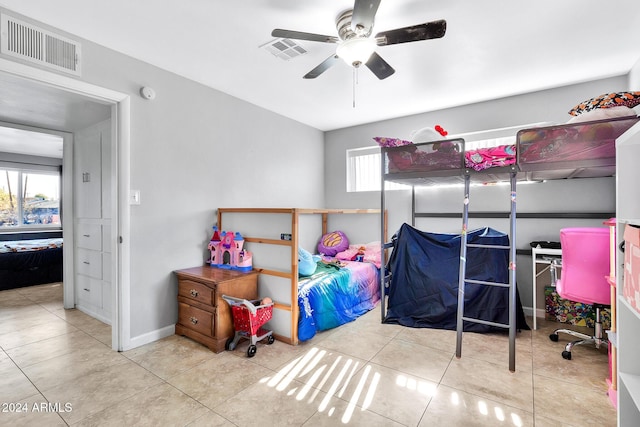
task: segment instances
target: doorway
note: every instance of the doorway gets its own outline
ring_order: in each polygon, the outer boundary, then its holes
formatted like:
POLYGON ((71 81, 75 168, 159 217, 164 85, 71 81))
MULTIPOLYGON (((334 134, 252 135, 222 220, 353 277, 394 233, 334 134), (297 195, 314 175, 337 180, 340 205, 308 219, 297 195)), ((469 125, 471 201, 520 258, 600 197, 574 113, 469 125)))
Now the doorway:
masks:
MULTIPOLYGON (((55 129, 60 126, 50 122, 55 120, 56 111, 38 106, 47 104, 40 102, 41 98, 54 97, 60 105, 77 100, 84 106, 101 105, 109 108, 112 143, 110 153, 111 163, 109 173, 112 185, 111 206, 111 230, 108 236, 112 248, 111 259, 111 303, 112 349, 119 351, 127 350, 130 345, 129 284, 129 208, 128 199, 129 177, 129 96, 121 93, 25 65, 0 58, 0 92, 2 100, 13 107, 2 110, 0 120, 36 127, 55 129)), ((73 212, 73 199, 69 191, 63 193, 62 202, 63 216, 63 239, 74 242, 74 217, 68 213, 73 212)), ((63 171, 63 188, 73 188, 73 140, 67 137, 64 142, 63 171)), ((64 282, 73 284, 74 245, 64 245, 64 282)), ((75 297, 73 285, 64 287, 64 307, 69 308, 74 306, 75 297)))

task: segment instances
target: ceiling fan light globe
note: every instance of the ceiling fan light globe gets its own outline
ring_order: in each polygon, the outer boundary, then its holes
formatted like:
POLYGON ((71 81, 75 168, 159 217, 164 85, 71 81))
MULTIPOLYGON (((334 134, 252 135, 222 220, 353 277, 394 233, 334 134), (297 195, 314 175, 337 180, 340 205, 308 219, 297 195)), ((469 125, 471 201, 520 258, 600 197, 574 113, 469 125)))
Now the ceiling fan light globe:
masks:
POLYGON ((337 47, 336 52, 337 56, 344 60, 349 66, 355 66, 366 63, 377 47, 375 39, 371 38, 353 38, 343 42, 337 47))

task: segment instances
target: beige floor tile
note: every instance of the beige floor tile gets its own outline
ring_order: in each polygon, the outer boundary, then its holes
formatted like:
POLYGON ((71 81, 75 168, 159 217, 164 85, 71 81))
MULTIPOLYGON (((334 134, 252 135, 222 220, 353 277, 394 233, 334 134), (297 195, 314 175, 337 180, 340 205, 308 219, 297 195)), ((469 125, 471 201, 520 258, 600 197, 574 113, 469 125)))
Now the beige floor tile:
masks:
POLYGON ((400 340, 407 341, 427 347, 446 352, 454 353, 456 348, 456 331, 440 329, 424 328, 412 328, 399 326, 401 329, 396 338, 400 340))
POLYGON ((155 385, 161 384, 162 380, 148 371, 133 362, 127 361, 126 362, 94 370, 78 378, 71 383, 64 383, 44 391, 43 394, 48 401, 72 404, 72 411, 61 414, 62 418, 69 424, 77 422, 87 417, 133 396, 155 385))
POLYGON ((164 383, 152 387, 84 419, 74 426, 96 426, 107 427, 112 426, 116 427, 129 426, 178 426, 187 425, 208 413, 208 409, 191 398, 168 384, 164 383))
POLYGON ((579 349, 574 347, 571 360, 564 359, 561 354, 563 347, 560 343, 550 343, 555 345, 551 348, 540 348, 535 350, 533 354, 533 362, 536 374, 539 375, 557 379, 578 385, 587 385, 597 388, 606 388, 606 380, 609 375, 609 365, 607 353, 605 349, 598 350, 594 348, 585 348, 579 349))
POLYGON ((445 386, 440 385, 420 422, 419 427, 436 426, 459 427, 491 427, 495 426, 514 427, 534 427, 533 414, 518 408, 507 406, 502 402, 496 401, 445 386))
MULTIPOLYGON (((572 420, 568 420, 564 419, 560 421, 556 419, 552 419, 553 414, 549 414, 549 416, 541 415, 540 416, 537 412, 534 418, 535 418, 535 427, 556 427, 560 426, 565 427, 581 427, 584 425, 581 419, 572 420)), ((562 418, 563 414, 556 414, 562 418)))
POLYGON ((578 421, 577 425, 611 426, 616 426, 616 411, 610 403, 606 391, 606 387, 595 387, 588 385, 569 384, 559 379, 549 378, 542 376, 534 375, 534 389, 535 413, 545 416, 561 416, 561 420, 571 423, 578 421))
POLYGON ((382 323, 381 313, 379 305, 378 306, 348 325, 356 331, 372 333, 382 335, 380 336, 395 337, 405 328, 399 325, 382 323))
POLYGON ((303 383, 292 381, 282 390, 268 382, 256 382, 238 393, 216 408, 216 412, 240 427, 253 427, 257 424, 271 426, 301 426, 319 410, 330 410, 333 399, 325 393, 316 389, 306 387, 303 383))
POLYGON ((309 348, 306 352, 298 356, 279 369, 269 383, 278 383, 277 388, 280 389, 293 380, 303 382, 308 386, 316 388, 326 392, 335 392, 342 389, 351 381, 356 380, 367 361, 332 350, 318 346, 309 348))
POLYGON ((11 402, 15 403, 12 410, 0 414, 0 424, 4 426, 19 427, 40 427, 45 426, 50 427, 67 426, 60 414, 54 410, 56 408, 49 408, 49 404, 43 396, 39 393, 18 401, 12 400, 11 402))
MULTIPOLYGON (((264 342, 259 342, 257 345, 258 350, 255 356, 250 360, 255 363, 272 370, 277 370, 291 360, 307 352, 311 348, 315 346, 315 339, 296 346, 293 346, 276 340, 273 344, 268 345, 264 342)), ((237 349, 228 353, 241 358, 248 358, 246 353, 249 343, 247 340, 239 343, 237 349)))
POLYGON ((79 350, 53 358, 42 361, 23 368, 23 372, 27 375, 39 390, 44 391, 75 380, 96 371, 104 369, 109 366, 126 363, 128 359, 118 353, 107 348, 103 345, 79 350))
POLYGON ((75 351, 97 347, 101 345, 95 338, 91 337, 82 331, 77 330, 75 331, 36 342, 7 350, 7 354, 14 360, 17 365, 23 368, 36 363, 70 353, 75 351))
MULTIPOLYGON (((469 357, 494 363, 509 368, 509 360, 510 354, 508 334, 482 333, 464 333, 462 343, 462 353, 463 357, 469 357)), ((532 371, 532 360, 531 341, 530 337, 521 337, 517 333, 515 343, 515 370, 532 371)))
POLYGON ((304 423, 304 427, 330 427, 340 425, 344 425, 352 427, 402 427, 403 425, 388 418, 362 408, 353 403, 333 398, 331 402, 330 408, 321 411, 317 411, 309 420, 304 423))
POLYGON ((0 291, 0 308, 4 308, 20 306, 30 305, 34 302, 24 297, 20 292, 19 294, 18 289, 12 289, 8 290, 0 291))
POLYGON ((133 349, 122 352, 121 354, 130 359, 138 358, 142 357, 142 354, 155 350, 163 346, 180 341, 184 340, 185 338, 181 336, 177 335, 171 335, 161 339, 141 346, 133 349))
POLYGON ((171 341, 166 345, 160 346, 144 353, 133 356, 129 358, 165 380, 181 373, 217 356, 206 347, 194 341, 181 336, 179 340, 171 341))
POLYGON ((50 312, 43 308, 38 309, 40 310, 29 310, 28 312, 25 310, 16 310, 15 315, 9 316, 4 316, 0 325, 0 334, 6 334, 47 324, 51 322, 60 322, 60 319, 50 312))
POLYGON ((235 427, 235 424, 227 420, 221 416, 212 411, 209 411, 194 421, 186 425, 186 427, 235 427))
POLYGON ((410 375, 419 377, 437 383, 441 380, 454 355, 450 352, 444 352, 417 344, 400 340, 393 340, 372 358, 370 362, 385 366, 410 375))
POLYGON ((369 363, 351 380, 345 390, 340 392, 336 395, 345 401, 352 402, 365 409, 408 426, 416 426, 437 388, 437 383, 380 365, 369 363))
POLYGON ((81 326, 89 322, 97 322, 98 320, 81 311, 77 309, 66 309, 62 308, 51 311, 52 313, 71 324, 75 326, 81 326))
POLYGON ((73 332, 77 330, 75 327, 55 317, 46 323, 38 324, 11 332, 4 333, 0 335, 0 347, 6 350, 36 342, 49 338, 73 332))
POLYGON ((62 301, 63 297, 63 287, 62 283, 52 283, 54 284, 49 284, 34 286, 19 288, 17 290, 20 294, 34 302, 39 304, 56 301, 57 302, 62 301))
POLYGON ((365 360, 369 360, 379 352, 384 346, 390 342, 392 338, 390 337, 368 332, 360 332, 348 329, 337 328, 336 332, 318 342, 318 344, 326 348, 334 350, 365 360))
POLYGON ((346 424, 352 426, 530 426, 541 427, 597 425, 614 427, 616 414, 606 395, 607 351, 584 347, 575 347, 573 360, 565 361, 560 354, 568 336, 554 344, 547 336, 563 324, 539 319, 540 330, 517 333, 516 373, 508 372, 508 338, 504 335, 464 333, 462 359, 454 358, 456 331, 382 324, 379 306, 353 322, 317 334, 314 338, 295 347, 278 341, 270 346, 260 341, 255 358, 246 357, 247 340, 243 340, 235 351, 216 354, 190 339, 175 335, 120 354, 110 349, 111 327, 78 310, 62 310, 62 287, 58 284, 0 291, 0 341, 9 347, 0 351, 0 401, 27 402, 28 413, 0 413, 0 425, 69 425, 131 425, 250 426, 258 425, 329 426, 346 424), (47 408, 47 399, 53 403, 71 403, 73 412, 47 408))
MULTIPOLYGON (((0 361, 0 404, 15 402, 19 402, 20 400, 38 393, 38 391, 30 380, 5 354, 0 352, 3 356, 0 361)), ((0 411, 0 420, 3 415, 0 411)), ((4 409, 0 406, 0 410, 4 409)))
POLYGON ((170 384, 209 408, 214 409, 245 388, 256 382, 267 380, 275 373, 268 369, 253 363, 248 359, 242 359, 226 353, 221 353, 210 359, 198 364, 190 369, 172 377, 167 380, 170 384))
POLYGON ((441 384, 454 388, 524 410, 528 412, 533 412, 533 399, 532 376, 531 371, 521 370, 510 372, 508 366, 500 365, 464 356, 459 359, 454 357, 442 380, 441 384))

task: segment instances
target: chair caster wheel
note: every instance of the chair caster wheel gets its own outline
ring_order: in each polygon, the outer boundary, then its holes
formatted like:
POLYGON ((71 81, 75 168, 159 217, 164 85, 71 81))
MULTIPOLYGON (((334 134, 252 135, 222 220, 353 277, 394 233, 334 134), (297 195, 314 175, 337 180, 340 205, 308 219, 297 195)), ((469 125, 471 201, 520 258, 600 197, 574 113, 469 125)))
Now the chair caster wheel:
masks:
POLYGON ((549 335, 550 340, 554 342, 558 342, 559 336, 558 338, 558 334, 554 333, 553 333, 549 335))
POLYGON ((565 351, 562 352, 562 357, 567 360, 571 360, 571 352, 565 350, 565 351))
POLYGON ((251 358, 252 357, 256 355, 257 349, 256 345, 250 345, 247 351, 247 357, 251 358))

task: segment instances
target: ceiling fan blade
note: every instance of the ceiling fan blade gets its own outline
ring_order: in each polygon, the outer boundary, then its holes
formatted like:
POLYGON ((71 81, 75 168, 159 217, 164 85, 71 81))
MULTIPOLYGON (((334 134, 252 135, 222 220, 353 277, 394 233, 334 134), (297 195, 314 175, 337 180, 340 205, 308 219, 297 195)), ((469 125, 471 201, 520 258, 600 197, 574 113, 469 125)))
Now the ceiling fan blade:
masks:
POLYGON ((365 65, 381 80, 386 78, 390 76, 395 73, 395 70, 383 59, 375 52, 374 52, 366 63, 365 65))
POLYGON ((338 37, 309 33, 289 30, 279 29, 274 29, 271 34, 273 37, 294 39, 330 43, 336 43, 340 40, 338 37))
POLYGON ((377 44, 381 46, 432 39, 440 38, 444 36, 446 31, 446 20, 438 20, 422 24, 387 31, 376 34, 377 44))
POLYGON ((380 0, 355 0, 352 16, 351 25, 353 31, 357 34, 369 33, 373 27, 376 13, 380 4, 380 0))
POLYGON ((307 79, 313 79, 317 77, 339 61, 339 57, 336 55, 332 55, 325 60, 309 72, 302 78, 307 79))

